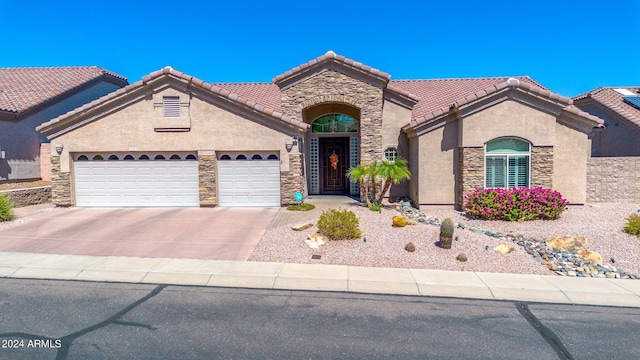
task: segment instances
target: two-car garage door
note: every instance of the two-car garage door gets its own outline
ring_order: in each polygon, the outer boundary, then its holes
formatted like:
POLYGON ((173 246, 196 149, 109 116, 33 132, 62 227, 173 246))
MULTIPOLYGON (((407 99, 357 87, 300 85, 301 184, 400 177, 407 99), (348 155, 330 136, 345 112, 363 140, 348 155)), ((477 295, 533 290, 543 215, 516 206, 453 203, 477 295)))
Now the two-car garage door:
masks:
POLYGON ((96 161, 75 161, 75 193, 77 206, 89 206, 146 207, 157 206, 184 207, 199 206, 198 162, 194 160, 174 159, 135 159, 135 161, 110 160, 96 161))
MULTIPOLYGON (((124 156, 80 155, 74 160, 75 194, 77 206, 92 207, 150 207, 175 206, 195 207, 199 206, 199 176, 198 163, 194 155, 179 154, 170 156, 158 155, 153 156, 128 154, 124 156)), ((223 154, 218 161, 218 185, 217 194, 219 206, 232 206, 280 207, 280 163, 276 155, 233 155, 223 154)))

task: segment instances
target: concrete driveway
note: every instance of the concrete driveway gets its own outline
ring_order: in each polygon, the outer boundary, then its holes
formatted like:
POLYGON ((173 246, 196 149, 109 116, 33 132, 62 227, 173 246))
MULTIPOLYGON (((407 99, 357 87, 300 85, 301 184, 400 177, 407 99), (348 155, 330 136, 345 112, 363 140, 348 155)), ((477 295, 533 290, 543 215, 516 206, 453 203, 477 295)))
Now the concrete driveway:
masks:
POLYGON ((71 208, 42 211, 27 215, 30 219, 23 224, 0 231, 0 252, 19 252, 82 255, 151 257, 227 260, 247 260, 249 256, 279 210, 275 208, 71 208))

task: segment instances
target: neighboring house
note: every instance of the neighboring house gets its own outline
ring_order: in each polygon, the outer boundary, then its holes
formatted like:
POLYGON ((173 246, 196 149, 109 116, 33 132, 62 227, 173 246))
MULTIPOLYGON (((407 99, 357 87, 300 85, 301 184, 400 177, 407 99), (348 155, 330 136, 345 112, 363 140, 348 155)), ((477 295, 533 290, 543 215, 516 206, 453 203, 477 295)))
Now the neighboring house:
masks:
POLYGON ((640 156, 640 87, 601 87, 577 96, 573 98, 574 104, 582 110, 600 118, 604 120, 606 129, 602 131, 594 132, 591 136, 591 155, 597 157, 640 156))
POLYGON ((62 206, 275 206, 292 203, 295 192, 302 191, 308 194, 358 194, 358 185, 349 183, 345 175, 349 166, 384 159, 407 158, 413 175, 410 181, 392 188, 391 196, 408 196, 418 205, 460 205, 464 194, 483 187, 542 186, 557 189, 574 204, 584 203, 586 198, 586 171, 589 148, 588 135, 603 121, 576 108, 570 99, 554 94, 528 77, 391 81, 387 74, 329 51, 324 55, 275 77, 272 83, 233 83, 211 84, 168 67, 147 75, 139 81, 39 126, 61 153, 52 153, 53 203, 62 206))
POLYGON ((42 150, 46 157, 43 161, 43 174, 41 174, 41 143, 47 142, 46 137, 34 129, 39 125, 126 85, 127 81, 124 77, 94 66, 80 67, 7 68, 0 68, 0 181, 46 178, 46 166, 49 162, 48 145, 43 146, 42 150))

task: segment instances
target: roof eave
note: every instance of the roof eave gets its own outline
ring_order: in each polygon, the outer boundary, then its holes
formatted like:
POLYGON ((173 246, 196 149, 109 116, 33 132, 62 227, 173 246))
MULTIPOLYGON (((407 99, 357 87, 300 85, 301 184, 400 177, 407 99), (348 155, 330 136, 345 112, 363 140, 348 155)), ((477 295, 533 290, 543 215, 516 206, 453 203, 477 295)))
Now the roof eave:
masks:
POLYGON ((348 72, 353 72, 370 79, 373 83, 377 83, 381 87, 386 86, 390 79, 390 75, 379 70, 340 55, 335 54, 333 51, 328 51, 327 53, 317 58, 285 72, 273 78, 272 82, 281 88, 286 88, 296 83, 310 74, 320 71, 325 68, 336 70, 344 69, 348 72))

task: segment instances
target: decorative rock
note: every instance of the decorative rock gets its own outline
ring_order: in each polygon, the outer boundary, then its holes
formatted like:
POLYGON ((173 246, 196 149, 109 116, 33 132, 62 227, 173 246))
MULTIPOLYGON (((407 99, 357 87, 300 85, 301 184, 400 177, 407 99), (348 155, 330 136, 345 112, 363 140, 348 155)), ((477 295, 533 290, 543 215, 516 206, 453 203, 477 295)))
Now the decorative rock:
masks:
POLYGON ((567 272, 567 275, 570 276, 575 277, 577 275, 576 272, 576 271, 571 270, 567 272))
POLYGON ((405 245, 404 249, 409 252, 413 252, 417 249, 415 249, 415 245, 411 242, 410 242, 405 245))
POLYGON ((321 246, 325 244, 326 242, 325 238, 321 235, 317 233, 315 233, 309 235, 307 240, 305 240, 305 242, 310 248, 317 249, 321 246))
POLYGON ((313 223, 309 223, 303 222, 304 223, 299 223, 292 225, 291 229, 295 231, 302 231, 310 228, 314 226, 314 224, 313 223))
POLYGON ((588 250, 582 249, 578 251, 579 256, 586 261, 591 264, 598 264, 598 263, 602 264, 603 262, 601 255, 596 252, 588 250))
POLYGON ((460 261, 461 262, 466 262, 468 260, 466 255, 463 253, 461 253, 457 255, 456 260, 460 261))
POLYGON ((504 255, 505 254, 510 253, 516 250, 513 246, 508 245, 504 244, 501 244, 494 248, 494 251, 504 255))
POLYGON ((395 227, 403 227, 407 225, 408 220, 406 217, 402 216, 394 216, 392 220, 392 226, 395 227))
MULTIPOLYGON (((600 278, 612 278, 617 277, 623 279, 640 279, 637 275, 628 273, 610 264, 605 264, 601 257, 598 253, 584 249, 588 239, 580 236, 574 237, 551 236, 542 242, 532 238, 528 238, 521 234, 514 235, 512 230, 506 230, 506 235, 486 229, 477 228, 461 223, 455 223, 456 227, 465 230, 495 238, 505 242, 510 242, 522 247, 544 266, 561 276, 567 276, 567 272, 573 272, 578 276, 590 276, 600 278)), ((411 206, 408 199, 403 199, 396 208, 398 212, 408 219, 415 219, 420 223, 427 225, 440 226, 440 220, 426 215, 411 206)), ((485 245, 485 250, 489 249, 489 245, 485 245)), ((611 263, 615 263, 615 259, 611 258, 611 263)))
POLYGON ((551 236, 544 241, 549 246, 553 248, 563 248, 572 252, 575 252, 584 247, 587 243, 587 239, 583 237, 571 237, 551 236))

